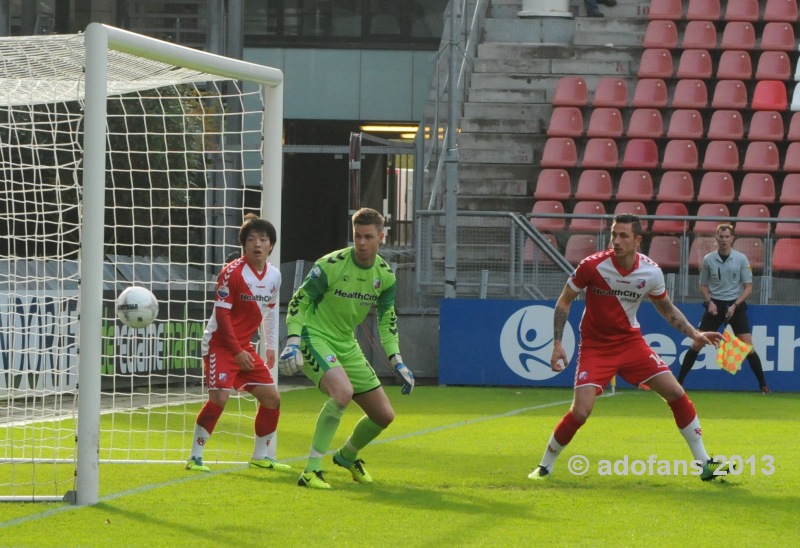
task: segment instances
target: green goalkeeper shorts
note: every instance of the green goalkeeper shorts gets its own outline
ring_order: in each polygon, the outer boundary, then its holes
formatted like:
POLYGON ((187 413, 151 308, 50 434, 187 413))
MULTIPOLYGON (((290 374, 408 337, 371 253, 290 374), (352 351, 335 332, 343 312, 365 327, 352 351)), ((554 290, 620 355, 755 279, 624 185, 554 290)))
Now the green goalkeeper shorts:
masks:
POLYGON ((303 373, 319 387, 322 378, 326 371, 335 367, 343 367, 353 387, 354 393, 356 395, 368 392, 382 385, 374 370, 364 355, 356 340, 332 344, 324 338, 312 335, 302 339, 301 350, 304 358, 303 373))

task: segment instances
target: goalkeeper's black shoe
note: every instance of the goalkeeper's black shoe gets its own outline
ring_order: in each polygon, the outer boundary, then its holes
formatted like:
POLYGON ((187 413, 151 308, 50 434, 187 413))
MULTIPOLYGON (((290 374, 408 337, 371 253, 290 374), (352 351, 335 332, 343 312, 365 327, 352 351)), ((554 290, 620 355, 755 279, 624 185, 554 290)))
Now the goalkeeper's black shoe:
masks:
POLYGON ((315 470, 313 471, 306 471, 302 473, 297 482, 298 486, 311 488, 314 489, 331 489, 331 485, 326 482, 322 470, 315 470))
POLYGON ((539 465, 535 470, 528 475, 528 478, 532 480, 542 481, 550 479, 550 472, 546 467, 539 465))

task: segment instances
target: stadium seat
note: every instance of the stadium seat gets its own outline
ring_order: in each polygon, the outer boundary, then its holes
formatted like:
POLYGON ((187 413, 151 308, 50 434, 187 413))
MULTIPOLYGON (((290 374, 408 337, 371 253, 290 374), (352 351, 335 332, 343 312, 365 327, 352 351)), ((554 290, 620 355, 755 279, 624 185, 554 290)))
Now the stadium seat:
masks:
POLYGON ((642 44, 643 48, 665 48, 672 49, 677 47, 678 43, 678 31, 675 22, 670 20, 650 20, 646 28, 642 44))
POLYGON ((772 257, 772 272, 780 274, 788 273, 797 274, 800 270, 800 239, 796 238, 782 238, 777 241, 773 250, 772 257))
POLYGON ((704 170, 719 171, 735 171, 739 169, 739 156, 738 149, 735 142, 728 140, 714 140, 708 142, 706 149, 702 166, 704 170))
MULTIPOLYGON (((699 271, 702 266, 703 260, 706 255, 717 250, 716 238, 713 236, 696 236, 692 241, 689 251, 689 268, 694 271, 699 271)), ((716 230, 716 224, 714 229, 713 234, 716 230)))
POLYGON ((569 199, 572 193, 571 184, 571 180, 568 172, 564 169, 542 169, 538 175, 536 187, 533 195, 536 200, 555 200, 564 201, 569 199))
POLYGON ((749 237, 739 238, 739 231, 737 227, 736 232, 736 237, 733 244, 733 248, 745 254, 754 272, 763 272, 765 264, 766 250, 765 242, 762 238, 754 237, 749 237))
MULTIPOLYGON (((600 234, 604 232, 607 224, 605 218, 571 218, 569 225, 569 229, 570 233, 587 233, 600 234)), ((574 206, 571 213, 577 215, 606 215, 605 207, 601 201, 577 201, 574 206)))
POLYGON ((596 236, 588 234, 573 234, 568 238, 564 253, 564 257, 571 265, 576 266, 585 258, 599 251, 598 247, 599 243, 596 236))
POLYGON ((595 107, 604 107, 625 108, 628 104, 628 87, 625 78, 605 76, 600 78, 597 83, 593 97, 592 105, 595 107))
POLYGON ((621 166, 626 169, 653 169, 659 166, 659 153, 657 144, 654 139, 638 138, 628 139, 625 148, 621 166))
POLYGON ((689 0, 686 12, 685 19, 690 21, 695 20, 712 21, 716 21, 720 20, 722 14, 720 0, 689 0))
POLYGON ((727 109, 742 110, 747 108, 748 102, 747 90, 742 80, 718 80, 713 93, 711 104, 712 108, 719 109, 727 109))
POLYGON ((724 17, 724 21, 744 21, 755 22, 760 19, 760 10, 758 0, 736 0, 727 2, 724 17))
POLYGON ((661 110, 652 108, 642 108, 633 110, 628 125, 626 136, 630 138, 652 138, 656 139, 663 136, 663 122, 661 110))
POLYGON ((695 79, 685 79, 677 81, 673 93, 671 107, 677 109, 702 109, 708 107, 708 97, 707 86, 703 80, 695 79))
POLYGON ((704 174, 700 182, 698 191, 696 201, 702 203, 711 203, 718 202, 731 203, 734 199, 734 180, 730 173, 711 171, 704 174))
POLYGON ((796 0, 766 0, 763 17, 763 20, 767 22, 781 22, 796 23, 798 20, 798 6, 796 0))
POLYGON ((800 223, 785 221, 800 220, 800 205, 788 204, 781 206, 777 215, 778 221, 775 227, 775 235, 779 237, 787 236, 791 236, 795 237, 800 236, 800 223))
POLYGON ((753 74, 751 57, 747 51, 739 50, 726 50, 721 53, 715 77, 719 80, 729 79, 738 80, 747 80, 751 78, 753 74))
POLYGON ((756 68, 755 77, 758 80, 790 80, 793 76, 789 55, 783 51, 764 51, 760 54, 756 68))
MULTIPOLYGON (((531 217, 530 222, 533 227, 540 231, 553 233, 565 230, 566 222, 564 217, 540 217, 542 218, 531 217)), ((533 203, 532 214, 542 214, 565 215, 565 210, 562 202, 554 200, 538 200, 533 203)))
POLYGON ((674 271, 679 270, 682 264, 681 251, 681 238, 676 236, 662 235, 655 235, 651 239, 647 255, 659 265, 664 271, 674 271))
POLYGON ((610 201, 612 194, 612 179, 608 171, 587 169, 582 171, 579 177, 574 196, 576 200, 610 201))
POLYGON ((612 169, 617 167, 619 159, 618 151, 616 141, 610 138, 591 138, 586 141, 585 148, 581 160, 581 167, 586 168, 612 169))
POLYGON ((703 20, 696 20, 687 22, 683 35, 681 47, 684 49, 699 49, 712 50, 717 48, 717 34, 715 25, 712 22, 703 20))
POLYGON ((770 223, 765 221, 742 221, 738 219, 749 218, 769 218, 771 215, 768 207, 763 204, 743 204, 739 209, 737 215, 737 219, 735 226, 735 236, 756 236, 765 237, 769 235, 770 229, 770 223))
MULTIPOLYGON (((642 201, 618 201, 614 210, 614 215, 625 213, 633 214, 641 217, 642 216, 648 215, 646 207, 642 201)), ((646 219, 640 219, 640 223, 644 232, 647 230, 650 222, 646 219)))
POLYGON ((756 40, 755 29, 752 23, 739 21, 731 21, 725 25, 719 47, 725 50, 754 50, 756 45, 756 40))
POLYGON ((693 227, 694 234, 715 234, 717 225, 727 220, 730 215, 728 205, 721 203, 704 203, 699 206, 696 214, 698 218, 693 227), (727 219, 719 220, 723 217, 727 219))
POLYGON ((707 136, 708 139, 716 140, 723 139, 741 139, 744 134, 744 127, 741 114, 737 110, 719 109, 713 112, 709 125, 707 136))
MULTIPOLYGON (((800 111, 800 82, 794 88, 791 101, 790 110, 794 112, 800 111)), ((798 74, 795 75, 795 80, 798 80, 798 74)), ((800 64, 798 68, 800 69, 800 64)))
POLYGON ((674 110, 670 118, 667 137, 671 139, 701 139, 704 135, 703 120, 702 116, 698 110, 690 109, 680 109, 674 110))
POLYGON ((788 104, 787 92, 784 82, 775 80, 761 80, 756 83, 751 108, 755 110, 786 111, 788 104))
POLYGON ((555 107, 552 112, 548 127, 546 134, 550 137, 579 137, 583 135, 584 129, 583 115, 579 107, 555 107))
POLYGON ((653 20, 671 20, 676 21, 682 19, 683 15, 683 9, 682 0, 651 0, 648 13, 648 19, 653 20))
POLYGON ((786 136, 786 141, 800 141, 800 113, 793 113, 790 121, 786 136))
POLYGON ((776 196, 776 190, 773 176, 767 173, 761 173, 753 172, 745 174, 742 180, 740 191, 737 199, 739 203, 754 203, 758 204, 775 202, 776 196))
POLYGON ((786 22, 771 21, 765 24, 760 38, 759 49, 763 51, 770 50, 791 52, 797 49, 794 30, 792 25, 786 22))
POLYGON ((631 170, 629 171, 624 171, 620 177, 615 197, 619 201, 640 201, 645 202, 650 201, 653 197, 654 190, 652 178, 649 171, 637 170, 631 170))
POLYGON ((756 140, 761 141, 773 141, 775 142, 782 141, 784 137, 784 128, 783 119, 779 112, 775 111, 770 111, 763 110, 753 112, 750 122, 748 131, 747 138, 752 141, 756 140))
POLYGON ((701 49, 686 49, 681 53, 676 72, 676 77, 683 79, 707 79, 711 77, 713 72, 711 56, 707 50, 701 49))
MULTIPOLYGON (((524 257, 525 264, 537 264, 545 266, 550 266, 555 264, 553 260, 537 245, 529 238, 525 240, 524 257)), ((553 234, 543 233, 542 236, 556 249, 560 251, 557 238, 553 234)))
POLYGON ((566 76, 560 78, 557 83, 553 98, 551 102, 552 106, 574 106, 578 107, 587 106, 589 103, 588 89, 585 79, 581 77, 566 76))
POLYGON ((674 202, 691 203, 694 199, 694 184, 692 176, 688 171, 666 171, 662 175, 658 189, 656 199, 660 202, 674 202))
POLYGON ((800 172, 800 142, 791 142, 787 147, 782 168, 784 171, 793 172, 800 172))
POLYGON ((660 48, 650 48, 644 50, 641 56, 637 76, 641 79, 663 79, 672 78, 674 71, 672 56, 668 49, 660 48))
POLYGON ((636 108, 644 107, 659 108, 665 108, 668 103, 668 89, 663 79, 657 79, 648 78, 648 79, 639 79, 634 90, 634 94, 631 105, 636 108))
POLYGON ((741 168, 747 171, 764 172, 776 171, 780 169, 780 157, 778 148, 774 142, 766 141, 751 141, 747 146, 743 163, 741 168))
POLYGON ((785 175, 781 186, 779 203, 786 205, 791 204, 796 205, 800 205, 800 173, 790 173, 785 175))
POLYGON ((551 137, 546 140, 540 164, 543 167, 562 167, 564 168, 577 166, 577 151, 575 142, 572 138, 566 137, 551 137))
POLYGON ((619 109, 614 107, 595 107, 590 115, 589 124, 586 133, 587 137, 620 137, 623 133, 623 120, 619 109))
POLYGON ((684 217, 688 216, 688 211, 685 203, 669 202, 662 202, 657 205, 655 213, 656 218, 653 220, 651 231, 654 234, 681 234, 686 232, 689 227, 689 220, 669 219, 666 217, 684 217))
POLYGON ((661 167, 666 170, 693 170, 698 168, 698 151, 695 142, 691 140, 678 139, 674 139, 668 141, 664 149, 664 154, 661 167))

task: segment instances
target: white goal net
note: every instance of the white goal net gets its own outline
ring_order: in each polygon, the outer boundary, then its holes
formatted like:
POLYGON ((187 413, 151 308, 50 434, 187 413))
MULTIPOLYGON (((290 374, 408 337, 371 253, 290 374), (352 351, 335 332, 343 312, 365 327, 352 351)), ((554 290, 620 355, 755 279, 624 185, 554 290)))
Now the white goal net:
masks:
MULTIPOLYGON (((0 39, 0 389, 0 500, 68 500, 81 503, 96 503, 98 461, 183 463, 188 456, 195 417, 206 396, 199 348, 216 276, 231 253, 238 253, 237 232, 246 211, 259 212, 280 228, 280 155, 282 119, 282 78, 281 71, 184 48, 93 23, 85 34, 0 39), (132 330, 115 319, 114 300, 129 285, 147 286, 161 302, 157 320, 145 329, 132 330)), ((251 399, 232 397, 203 459, 210 462, 242 462, 250 456, 255 405, 251 399)), ((277 245, 271 262, 280 258, 277 245)))

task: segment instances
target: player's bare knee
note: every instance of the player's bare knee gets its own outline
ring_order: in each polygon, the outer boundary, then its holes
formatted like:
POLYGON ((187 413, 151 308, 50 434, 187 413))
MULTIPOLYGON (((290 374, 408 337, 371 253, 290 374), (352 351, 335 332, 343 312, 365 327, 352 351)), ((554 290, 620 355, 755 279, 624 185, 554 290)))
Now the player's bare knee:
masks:
POLYGON ((369 418, 379 426, 384 429, 388 427, 393 421, 395 417, 395 412, 391 409, 381 411, 369 418))

